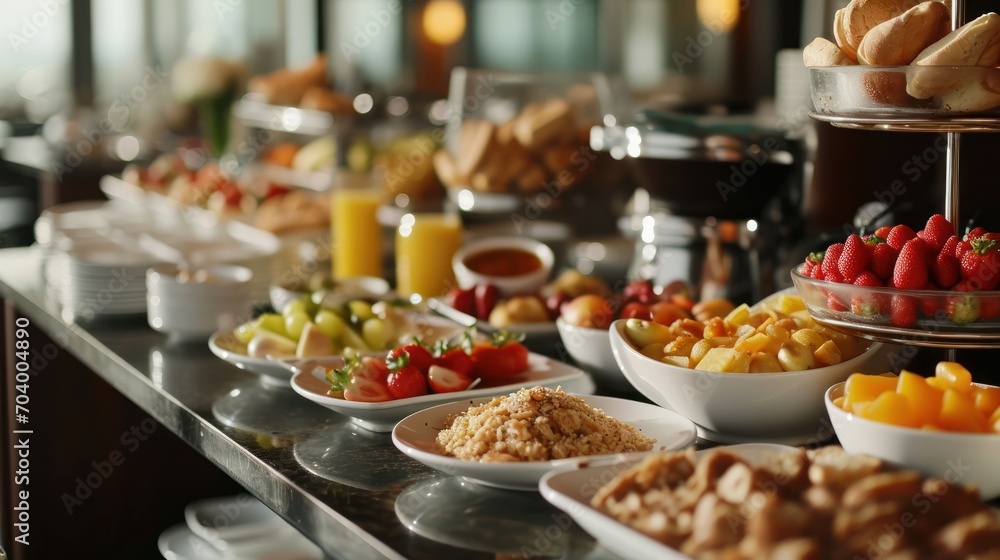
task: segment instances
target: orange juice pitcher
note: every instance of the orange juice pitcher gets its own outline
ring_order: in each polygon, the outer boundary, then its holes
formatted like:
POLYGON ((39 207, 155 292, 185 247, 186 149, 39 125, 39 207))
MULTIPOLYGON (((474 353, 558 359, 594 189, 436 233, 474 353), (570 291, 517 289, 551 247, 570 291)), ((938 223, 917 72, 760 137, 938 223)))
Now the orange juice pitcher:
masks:
POLYGON ((401 219, 396 238, 396 269, 397 291, 402 295, 408 297, 417 293, 425 298, 441 295, 456 285, 452 264, 452 257, 462 244, 462 226, 458 216, 438 213, 405 214, 401 219))

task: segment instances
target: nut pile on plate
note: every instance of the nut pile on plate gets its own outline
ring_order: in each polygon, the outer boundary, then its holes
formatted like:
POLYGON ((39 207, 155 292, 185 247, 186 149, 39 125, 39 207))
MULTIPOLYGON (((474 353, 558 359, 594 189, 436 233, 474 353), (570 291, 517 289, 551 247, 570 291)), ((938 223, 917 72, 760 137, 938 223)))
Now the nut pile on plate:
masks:
POLYGON ((853 0, 836 14, 833 32, 835 42, 818 37, 803 50, 806 67, 822 67, 860 65, 884 67, 913 66, 906 73, 871 72, 861 77, 866 96, 879 103, 894 106, 918 105, 920 100, 933 99, 941 109, 961 112, 980 111, 1000 106, 1000 73, 991 70, 1000 65, 1000 15, 989 13, 951 31, 951 11, 946 3, 939 1, 893 0, 853 0))
POLYGON ((846 454, 841 447, 832 446, 813 451, 797 450, 775 455, 755 467, 726 450, 714 450, 697 459, 691 451, 653 454, 603 486, 592 499, 592 505, 602 512, 694 558, 730 559, 759 558, 816 559, 866 558, 921 559, 997 558, 1000 553, 1000 517, 981 501, 976 490, 934 478, 926 478, 914 471, 887 469, 879 458, 846 454))

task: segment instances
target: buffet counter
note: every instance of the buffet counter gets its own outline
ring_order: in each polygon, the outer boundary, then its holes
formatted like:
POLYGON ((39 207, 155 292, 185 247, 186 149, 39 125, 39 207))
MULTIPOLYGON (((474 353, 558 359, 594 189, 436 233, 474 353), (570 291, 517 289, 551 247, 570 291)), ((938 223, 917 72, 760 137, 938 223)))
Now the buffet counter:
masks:
MULTIPOLYGON (((58 308, 45 298, 41 272, 42 253, 34 249, 0 250, 0 297, 16 309, 16 317, 24 317, 151 417, 201 454, 322 548, 329 557, 353 559, 370 558, 616 558, 535 493, 494 490, 439 473, 403 455, 393 446, 389 434, 371 433, 353 426, 348 419, 299 397, 290 388, 263 384, 258 376, 244 372, 212 355, 205 343, 175 344, 146 325, 145 318, 106 319, 83 326, 67 323, 58 308)), ((67 406, 64 421, 71 429, 75 412, 67 406)), ((122 476, 145 476, 143 472, 126 471, 122 476)), ((59 459, 39 456, 36 461, 59 459)), ((172 466, 182 472, 184 464, 172 466)))

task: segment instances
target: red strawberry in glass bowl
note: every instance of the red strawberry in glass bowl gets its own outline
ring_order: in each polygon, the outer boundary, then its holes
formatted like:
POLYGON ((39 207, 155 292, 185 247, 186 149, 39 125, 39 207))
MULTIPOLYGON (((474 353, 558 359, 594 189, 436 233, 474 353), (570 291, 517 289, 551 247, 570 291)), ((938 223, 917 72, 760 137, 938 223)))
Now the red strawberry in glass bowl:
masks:
POLYGON ((871 254, 869 249, 864 240, 858 234, 851 234, 846 240, 838 260, 838 271, 846 282, 854 282, 858 275, 867 270, 871 262, 871 254))
POLYGON ((924 228, 916 235, 924 240, 931 249, 936 252, 940 251, 950 237, 954 235, 954 226, 942 214, 934 214, 929 219, 924 228))
POLYGON ((871 268, 877 277, 884 282, 892 279, 894 268, 899 255, 899 252, 886 242, 875 243, 875 245, 872 250, 872 263, 871 268))
POLYGON ((916 233, 910 228, 904 225, 898 225, 893 227, 886 238, 886 242, 897 251, 901 251, 906 242, 916 237, 916 233))
POLYGON ((969 241, 969 247, 960 257, 961 275, 964 281, 968 281, 975 291, 985 290, 987 291, 994 290, 1000 282, 1000 248, 997 241, 982 236, 969 241))
POLYGON ((913 297, 901 294, 893 294, 891 301, 891 323, 897 327, 910 328, 917 324, 917 300, 913 297))
MULTIPOLYGON (((881 294, 872 293, 868 294, 857 293, 852 296, 851 303, 851 312, 859 316, 869 318, 875 317, 883 313, 886 308, 887 297, 881 294)), ((882 287, 883 284, 872 271, 864 271, 858 275, 853 284, 860 287, 882 287)))
POLYGON ((957 284, 960 279, 960 271, 959 260, 955 256, 955 250, 959 242, 957 236, 951 235, 941 248, 931 266, 931 274, 936 285, 943 289, 947 289, 957 284))
POLYGON ((825 252, 821 263, 822 279, 826 281, 843 283, 843 276, 839 273, 839 260, 845 246, 843 243, 836 243, 829 246, 825 252))
POLYGON ((893 271, 893 286, 898 289, 907 290, 914 290, 923 289, 929 281, 928 268, 928 248, 925 242, 919 238, 915 238, 906 242, 901 251, 893 271))

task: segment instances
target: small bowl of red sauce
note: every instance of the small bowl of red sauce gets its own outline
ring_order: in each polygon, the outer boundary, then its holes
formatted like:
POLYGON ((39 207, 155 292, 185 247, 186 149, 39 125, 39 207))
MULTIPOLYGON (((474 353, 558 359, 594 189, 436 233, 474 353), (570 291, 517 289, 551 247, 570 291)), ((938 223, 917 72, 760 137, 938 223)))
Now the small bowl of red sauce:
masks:
POLYGON ((475 241, 460 248, 455 254, 452 262, 457 282, 462 289, 471 288, 478 284, 488 283, 496 286, 504 298, 515 295, 537 293, 545 283, 551 272, 554 261, 554 254, 548 246, 533 239, 516 237, 498 237, 475 241))

